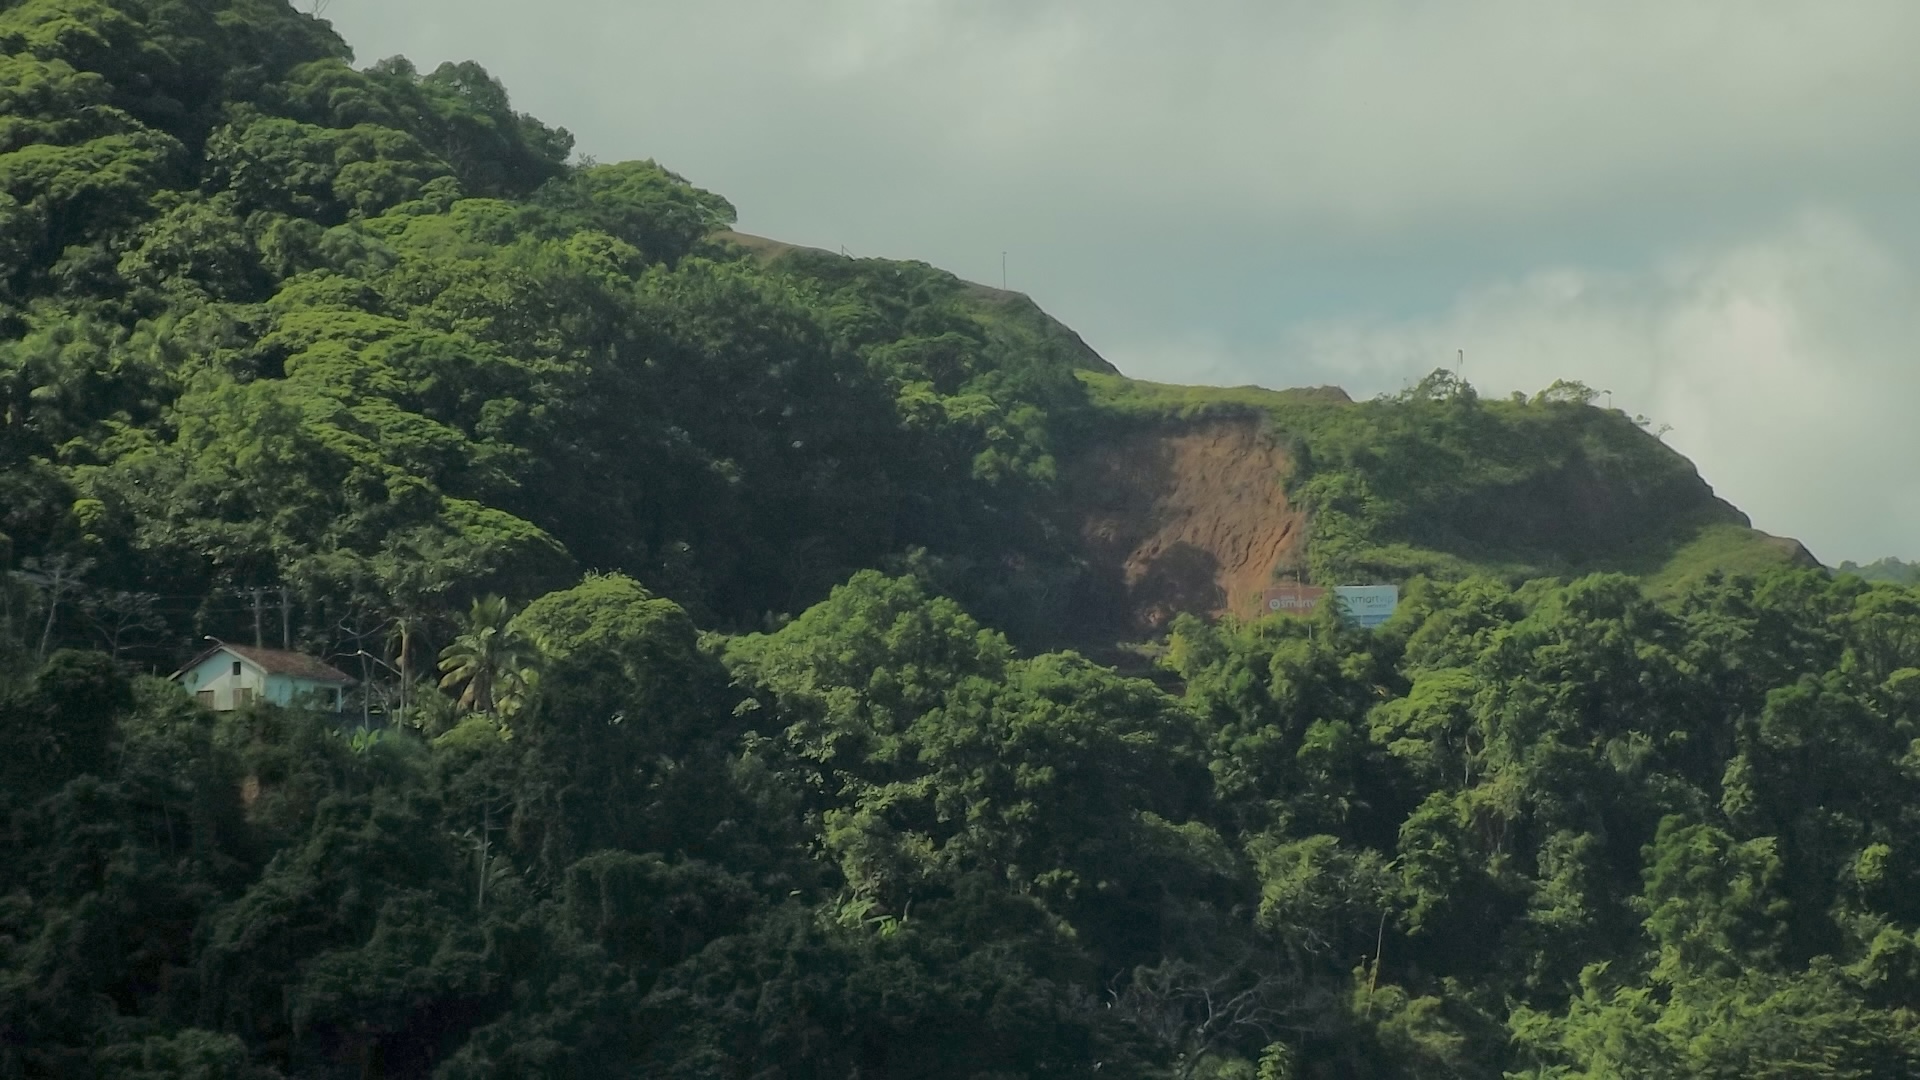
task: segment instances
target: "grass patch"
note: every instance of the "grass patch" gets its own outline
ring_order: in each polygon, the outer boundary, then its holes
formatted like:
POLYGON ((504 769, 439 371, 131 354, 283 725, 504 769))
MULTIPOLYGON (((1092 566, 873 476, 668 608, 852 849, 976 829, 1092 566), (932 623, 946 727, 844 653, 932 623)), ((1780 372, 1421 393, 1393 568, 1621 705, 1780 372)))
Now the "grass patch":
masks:
POLYGON ((1336 406, 1353 404, 1345 392, 1335 387, 1276 390, 1255 386, 1226 387, 1171 385, 1131 379, 1124 376, 1084 370, 1075 373, 1087 388, 1090 403, 1101 410, 1132 418, 1182 420, 1270 414, 1304 405, 1336 406))
POLYGON ((1801 549, 1790 541, 1735 524, 1714 524, 1703 528, 1688 542, 1677 549, 1659 569, 1646 577, 1646 590, 1656 598, 1667 599, 1680 595, 1691 585, 1716 572, 1728 575, 1757 575, 1795 565, 1802 561, 1801 549))

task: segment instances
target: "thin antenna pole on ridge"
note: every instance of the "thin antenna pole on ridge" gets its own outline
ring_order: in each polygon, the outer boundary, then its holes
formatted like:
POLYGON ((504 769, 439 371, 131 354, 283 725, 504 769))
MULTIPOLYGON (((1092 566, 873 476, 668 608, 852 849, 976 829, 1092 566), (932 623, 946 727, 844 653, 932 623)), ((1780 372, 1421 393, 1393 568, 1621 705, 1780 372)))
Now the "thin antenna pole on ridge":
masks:
POLYGON ((1002 255, 1002 290, 1006 292, 1008 283, 1007 274, 1007 252, 1003 250, 1002 255))

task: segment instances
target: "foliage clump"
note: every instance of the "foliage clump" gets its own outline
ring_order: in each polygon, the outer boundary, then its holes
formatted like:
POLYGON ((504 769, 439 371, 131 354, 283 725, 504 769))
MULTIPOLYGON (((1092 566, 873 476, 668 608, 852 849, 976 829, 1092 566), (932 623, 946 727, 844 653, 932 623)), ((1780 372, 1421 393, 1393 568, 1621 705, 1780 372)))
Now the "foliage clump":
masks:
POLYGON ((622 576, 592 576, 506 617, 483 601, 451 654, 469 682, 491 661, 535 670, 515 711, 474 697, 437 738, 272 706, 213 715, 161 680, 129 681, 103 653, 60 652, 0 694, 10 828, 0 867, 0 1061, 15 1072, 133 1076, 193 1067, 249 1076, 596 1074, 685 1070, 1157 1076, 1889 1076, 1920 1070, 1912 748, 1920 683, 1920 594, 1807 571, 1704 583, 1663 607, 1622 575, 1512 588, 1492 579, 1414 584, 1393 620, 1369 633, 1332 619, 1177 625, 1164 661, 1178 694, 1059 652, 1025 657, 925 581, 864 571, 777 631, 703 638, 683 609, 622 576), (487 629, 523 643, 514 657, 476 647, 487 629))

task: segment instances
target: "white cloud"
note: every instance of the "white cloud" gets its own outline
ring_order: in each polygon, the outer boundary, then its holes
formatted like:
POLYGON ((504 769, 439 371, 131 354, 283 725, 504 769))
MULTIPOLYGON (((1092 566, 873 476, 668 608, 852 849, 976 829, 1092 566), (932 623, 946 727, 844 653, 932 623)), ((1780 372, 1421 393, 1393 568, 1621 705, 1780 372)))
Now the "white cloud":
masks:
POLYGON ((431 59, 477 57, 507 76, 523 102, 573 127, 598 157, 664 154, 695 173, 793 169, 816 195, 820 153, 858 155, 844 165, 855 173, 886 160, 906 182, 1012 186, 1116 206, 1181 205, 1222 219, 1379 230, 1464 214, 1501 218, 1603 204, 1650 192, 1706 194, 1726 186, 1786 185, 1917 157, 1920 131, 1908 122, 1920 85, 1909 45, 1920 38, 1920 6, 1901 0, 1824 5, 1794 0, 1617 0, 1605 4, 1565 0, 1361 0, 1335 5, 1293 0, 1203 0, 1177 5, 1130 0, 842 0, 804 4, 762 0, 629 4, 600 0, 337 0, 327 12, 366 52, 403 48, 431 59))
POLYGON ((1798 537, 1826 561, 1920 553, 1920 424, 1913 418, 1920 393, 1920 267, 1902 262, 1846 217, 1829 212, 1805 214, 1762 238, 1718 250, 1675 253, 1628 274, 1562 267, 1469 289, 1441 316, 1401 321, 1332 320, 1302 327, 1265 352, 1190 340, 1120 354, 1118 362, 1148 378, 1202 376, 1208 383, 1336 383, 1363 394, 1398 389, 1465 351, 1465 376, 1486 396, 1536 391, 1561 377, 1611 392, 1613 405, 1671 427, 1665 441, 1694 460, 1715 490, 1750 514, 1759 528, 1798 537))

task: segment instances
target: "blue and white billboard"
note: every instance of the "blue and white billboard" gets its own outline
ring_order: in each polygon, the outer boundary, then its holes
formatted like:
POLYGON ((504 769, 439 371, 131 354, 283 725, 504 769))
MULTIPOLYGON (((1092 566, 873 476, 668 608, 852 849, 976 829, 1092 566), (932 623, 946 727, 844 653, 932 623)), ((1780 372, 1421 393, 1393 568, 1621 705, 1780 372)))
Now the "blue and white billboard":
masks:
POLYGON ((1353 624, 1366 629, 1376 627, 1391 617, 1397 607, 1399 593, 1397 585, 1368 585, 1364 586, 1336 586, 1332 590, 1341 613, 1353 624))

